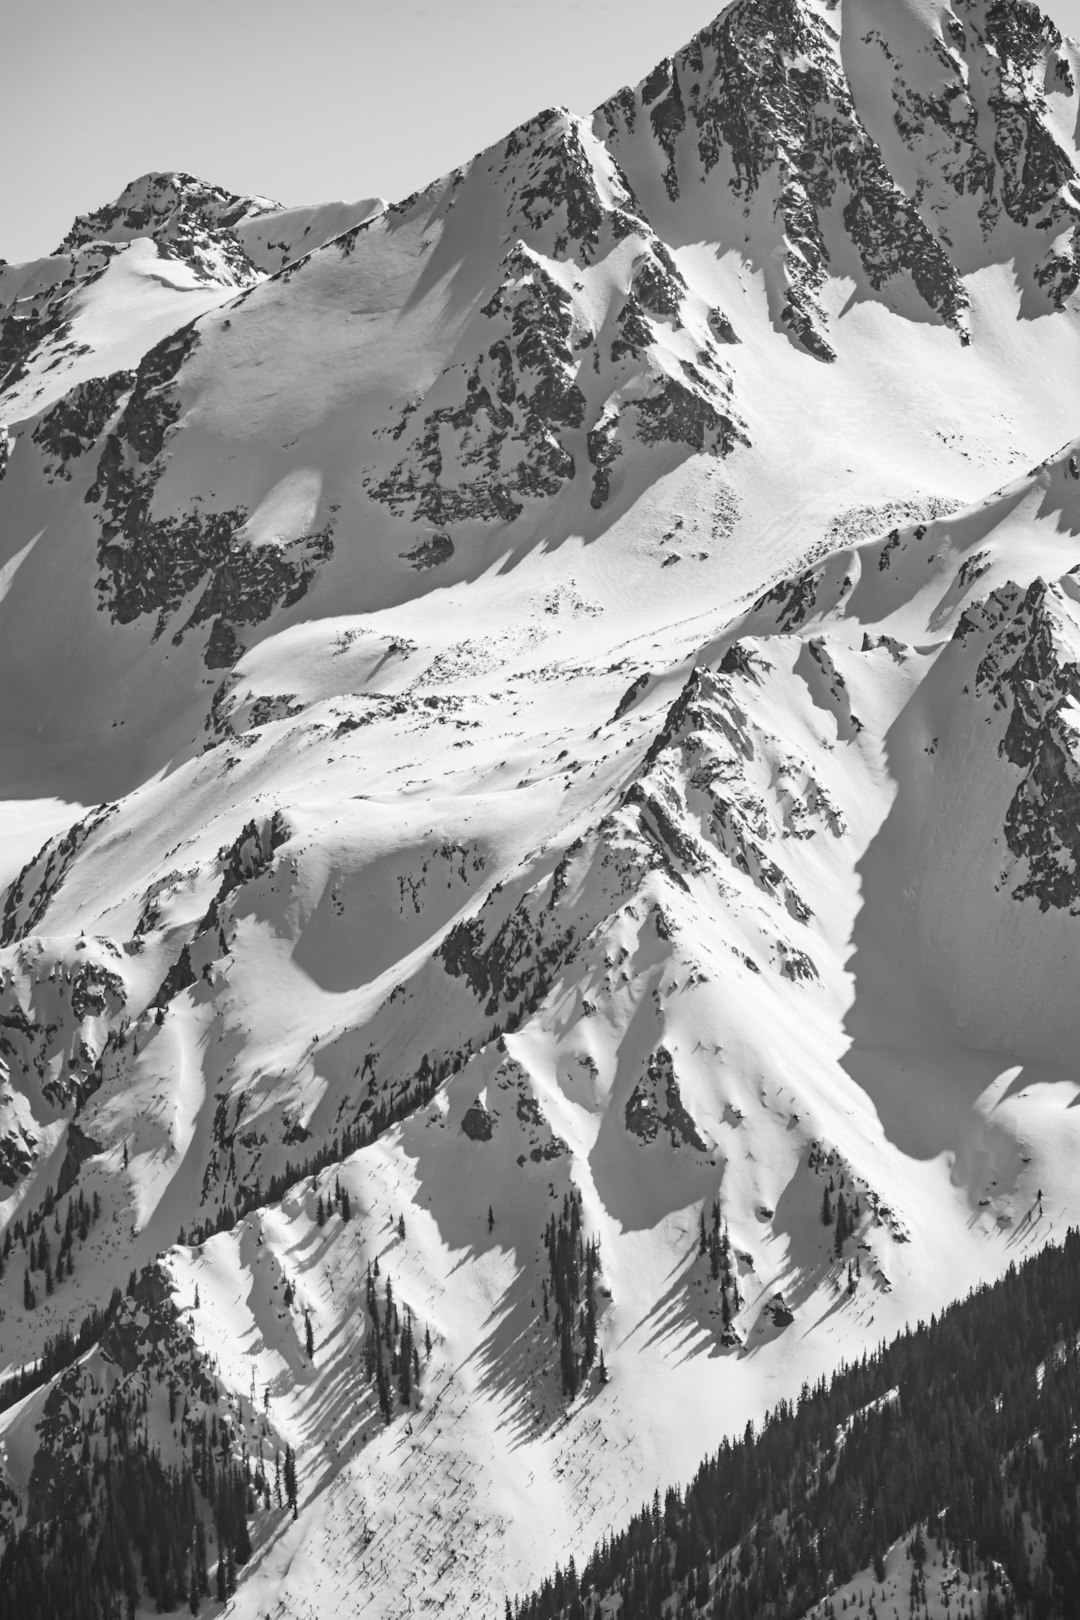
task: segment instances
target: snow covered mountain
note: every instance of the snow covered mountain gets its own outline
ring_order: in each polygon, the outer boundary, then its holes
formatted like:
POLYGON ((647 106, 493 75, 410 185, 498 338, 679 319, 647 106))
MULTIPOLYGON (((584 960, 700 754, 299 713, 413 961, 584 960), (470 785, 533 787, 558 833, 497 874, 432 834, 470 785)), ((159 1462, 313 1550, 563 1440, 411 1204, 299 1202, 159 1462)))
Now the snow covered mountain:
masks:
MULTIPOLYGON (((0 1232, 0 1506, 12 1538, 84 1502, 70 1556, 135 1601, 231 1601, 233 1614, 474 1613, 577 1557, 749 1419, 1052 1239, 1080 1215, 1072 953, 1077 909, 1080 675, 1080 51, 1022 0, 737 0, 683 51, 586 118, 550 109, 412 199, 287 210, 179 175, 142 177, 34 265, 0 267, 0 679, 0 1232), (123 1570, 91 1557, 109 1462, 154 1451, 185 1482, 152 1555, 123 1570)), ((169 1481, 135 1474, 114 1497, 168 1501, 169 1481)))

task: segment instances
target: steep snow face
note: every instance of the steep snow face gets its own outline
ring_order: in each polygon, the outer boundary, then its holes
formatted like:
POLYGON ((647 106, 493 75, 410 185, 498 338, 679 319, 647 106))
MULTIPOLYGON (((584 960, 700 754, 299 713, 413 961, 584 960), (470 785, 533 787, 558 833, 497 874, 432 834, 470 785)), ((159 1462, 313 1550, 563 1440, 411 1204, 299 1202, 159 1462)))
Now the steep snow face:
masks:
POLYGON ((822 292, 833 275, 851 279, 854 298, 874 298, 914 320, 939 320, 969 341, 969 294, 960 278, 988 262, 1014 259, 1030 308, 1058 307, 1076 290, 1080 269, 1076 248, 1080 184, 1076 166, 1077 54, 1036 7, 971 0, 955 9, 863 0, 817 5, 808 0, 737 0, 683 51, 597 110, 594 127, 612 149, 668 242, 743 241, 744 256, 763 271, 772 318, 810 353, 824 360, 835 359, 822 292))
POLYGON ((49 1518, 52 1482, 76 1479, 95 1402, 126 1413, 146 1356, 146 1443, 190 1450, 191 1426, 167 1410, 170 1359, 195 1423, 225 1422, 231 1450, 297 1450, 299 1518, 262 1490, 236 1613, 395 1613, 435 1601, 462 1615, 583 1551, 717 1438, 1076 1219, 1076 1019, 1067 976, 1075 925, 1080 445, 1040 460, 1080 424, 1077 306, 1068 268, 1075 150, 1071 51, 1030 7, 737 2, 681 54, 587 120, 548 109, 463 168, 396 206, 279 211, 182 177, 150 177, 78 225, 58 258, 0 271, 6 306, 0 600, 5 854, 0 902, 0 1230, 13 1236, 0 1281, 0 1376, 30 1366, 62 1330, 90 1317, 86 1357, 0 1412, 7 1517, 49 1518), (26 803, 42 806, 41 838, 28 842, 26 803))

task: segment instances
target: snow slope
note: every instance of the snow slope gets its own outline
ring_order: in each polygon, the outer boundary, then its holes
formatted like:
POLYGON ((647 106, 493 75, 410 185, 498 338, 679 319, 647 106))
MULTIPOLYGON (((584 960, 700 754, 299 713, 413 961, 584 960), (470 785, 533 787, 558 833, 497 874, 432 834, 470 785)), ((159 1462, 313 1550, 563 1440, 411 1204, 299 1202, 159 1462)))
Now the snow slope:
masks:
MULTIPOLYGON (((16 1234, 0 1286, 0 1373, 25 1366, 139 1268, 157 1264, 195 1347, 254 1436, 253 1387, 268 1390, 266 1430, 299 1455, 300 1517, 260 1510, 235 1614, 473 1613, 583 1551, 726 1433, 1076 1220, 1075 805, 1080 525, 1075 51, 1027 6, 938 6, 738 0, 684 52, 586 119, 553 109, 401 205, 281 211, 181 177, 151 177, 75 227, 54 259, 4 270, 7 455, 0 485, 3 857, 0 939, 0 1228, 15 1233, 59 1186, 102 1203, 64 1278, 24 1310, 24 1251, 16 1234), (597 1365, 568 1400, 546 1299, 545 1227, 573 1190, 600 1255, 597 1365), (365 1367, 367 1265, 376 1261, 430 1340, 414 1402, 383 1423, 365 1367), (825 1189, 854 1213, 840 1252, 820 1216, 825 1189), (731 1248, 721 1276, 700 1244, 715 1207, 731 1248)), ((0 1413, 12 1522, 22 1522, 46 1453, 43 1388, 0 1413)))

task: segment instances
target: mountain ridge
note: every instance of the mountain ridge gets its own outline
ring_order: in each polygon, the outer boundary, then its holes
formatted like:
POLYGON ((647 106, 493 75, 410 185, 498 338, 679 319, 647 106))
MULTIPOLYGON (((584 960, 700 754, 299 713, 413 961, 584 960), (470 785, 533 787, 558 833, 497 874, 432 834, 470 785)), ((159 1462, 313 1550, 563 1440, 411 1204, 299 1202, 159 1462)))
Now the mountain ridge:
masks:
POLYGON ((39 1482, 75 1447, 103 1460, 131 1433, 191 1490, 204 1547, 143 1537, 113 1590, 256 1613, 470 1611, 501 1581, 522 1592, 615 1531, 644 1498, 696 1468, 702 1449, 1075 1224, 1075 1021, 1067 971, 1073 912, 1080 389, 1074 251, 1076 53, 1031 5, 736 2, 679 54, 585 119, 552 108, 402 203, 280 212, 184 177, 143 176, 42 266, 0 272, 15 370, 0 391, 9 449, 0 490, 0 665, 5 683, 0 1001, 1 1454, 7 1539, 57 1523, 39 1482), (220 1469, 246 1509, 215 1516, 206 1446, 224 1428, 220 1469))

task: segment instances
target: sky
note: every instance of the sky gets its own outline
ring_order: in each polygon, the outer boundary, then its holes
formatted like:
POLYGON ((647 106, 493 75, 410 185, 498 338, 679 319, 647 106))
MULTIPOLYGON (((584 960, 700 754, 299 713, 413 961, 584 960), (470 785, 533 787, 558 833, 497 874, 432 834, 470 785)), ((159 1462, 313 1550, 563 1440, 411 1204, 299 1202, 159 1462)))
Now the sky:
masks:
MULTIPOLYGON (((113 199, 130 179, 151 169, 183 169, 234 190, 293 204, 380 195, 395 201, 466 160, 543 107, 559 103, 585 113, 625 83, 636 82, 716 14, 723 0, 182 0, 56 0, 10 8, 4 20, 0 83, 6 151, 0 171, 0 257, 16 262, 54 250, 75 216, 113 199)), ((1080 37, 1080 0, 1043 0, 1061 28, 1080 37)))

